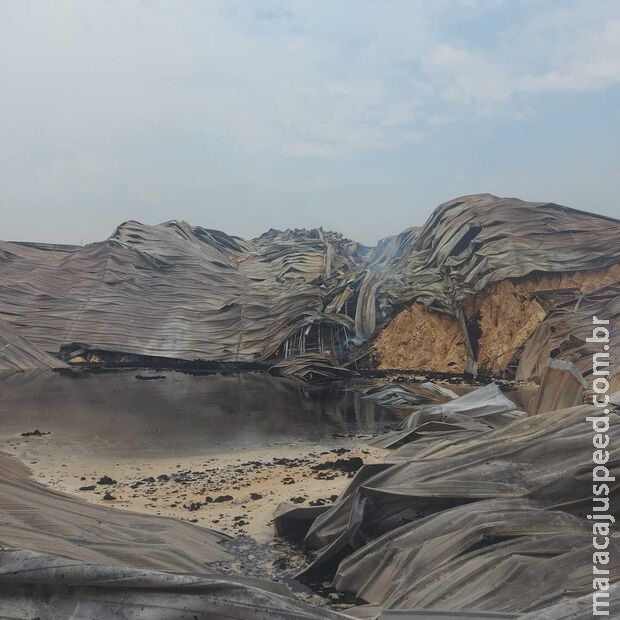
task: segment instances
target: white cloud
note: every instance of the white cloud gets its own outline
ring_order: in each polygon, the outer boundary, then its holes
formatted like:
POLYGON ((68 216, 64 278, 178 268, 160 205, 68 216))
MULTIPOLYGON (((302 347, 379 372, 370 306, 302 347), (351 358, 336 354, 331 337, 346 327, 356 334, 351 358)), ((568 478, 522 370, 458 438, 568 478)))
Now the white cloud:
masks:
POLYGON ((431 48, 422 60, 422 67, 435 87, 436 95, 449 102, 489 110, 510 102, 516 96, 566 91, 579 92, 597 91, 620 84, 620 19, 609 19, 610 14, 620 14, 620 5, 598 13, 598 19, 593 21, 591 5, 576 3, 572 9, 556 14, 552 8, 535 15, 531 22, 511 32, 509 38, 512 45, 534 50, 535 54, 520 53, 512 47, 483 50, 455 46, 441 43, 431 48))
POLYGON ((601 29, 587 31, 571 42, 569 48, 559 53, 561 59, 555 60, 553 69, 536 74, 529 74, 519 80, 519 89, 525 92, 540 92, 562 90, 585 92, 597 90, 620 84, 620 19, 604 24, 601 29))
MULTIPOLYGON (((201 213, 213 204, 261 209, 259 215, 243 217, 243 224, 260 233, 269 208, 281 218, 291 200, 305 205, 335 196, 345 204, 353 196, 408 201, 412 172, 419 174, 416 192, 428 191, 433 169, 444 165, 427 154, 438 147, 438 135, 458 135, 464 122, 497 113, 526 127, 524 120, 544 109, 552 93, 589 92, 598 94, 620 82, 619 7, 617 0, 588 1, 510 2, 475 0, 357 0, 294 2, 287 0, 263 0, 259 5, 248 0, 57 0, 0 0, 0 142, 0 207, 11 205, 8 222, 20 220, 22 209, 40 216, 29 218, 47 240, 49 227, 71 226, 78 217, 99 231, 110 229, 127 216, 152 220, 184 216, 180 206, 189 205, 187 218, 208 225, 201 213)), ((333 217, 334 208, 325 208, 324 217, 333 217)), ((230 214, 233 233, 239 218, 230 214)), ((212 217, 225 217, 226 207, 212 217)))
POLYGON ((422 66, 425 72, 437 83, 441 97, 446 100, 454 103, 475 104, 486 107, 507 101, 513 92, 513 87, 504 67, 491 61, 482 54, 448 45, 439 45, 432 48, 423 60, 422 66))
POLYGON ((42 133, 57 141, 60 136, 77 143, 123 141, 122 135, 133 134, 137 139, 157 131, 217 134, 255 152, 275 151, 337 158, 359 152, 394 148, 418 137, 442 115, 454 118, 454 112, 437 109, 437 103, 488 110, 507 105, 515 95, 564 90, 589 91, 617 84, 620 78, 620 22, 589 21, 582 30, 566 12, 563 20, 572 35, 569 47, 559 36, 561 46, 545 46, 538 39, 548 35, 550 22, 544 8, 536 13, 538 30, 523 24, 523 37, 520 41, 518 24, 513 29, 512 40, 539 50, 544 56, 516 64, 508 49, 476 49, 441 41, 440 27, 443 11, 465 10, 471 13, 497 9, 497 2, 450 3, 396 2, 383 4, 380 9, 360 3, 267 4, 258 12, 248 3, 73 2, 45 3, 27 2, 2 4, 0 35, 3 50, 0 74, 8 92, 0 105, 4 118, 29 115, 18 127, 6 120, 0 130, 6 137, 39 138, 42 133))

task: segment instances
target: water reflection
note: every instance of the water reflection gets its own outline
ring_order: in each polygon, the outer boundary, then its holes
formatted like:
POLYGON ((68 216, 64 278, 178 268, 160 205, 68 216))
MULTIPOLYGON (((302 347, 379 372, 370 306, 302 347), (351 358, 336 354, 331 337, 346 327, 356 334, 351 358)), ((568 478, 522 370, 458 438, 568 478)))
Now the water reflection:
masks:
POLYGON ((393 412, 362 399, 358 393, 346 390, 342 384, 317 387, 308 387, 262 373, 220 374, 197 376, 175 371, 143 372, 133 370, 79 373, 25 372, 0 375, 0 415, 2 434, 6 436, 38 428, 74 445, 75 449, 102 456, 115 455, 119 457, 172 454, 195 455, 221 452, 237 448, 258 448, 273 444, 323 442, 336 434, 381 432, 396 421, 393 412), (136 375, 166 377, 152 380, 139 380, 136 375))

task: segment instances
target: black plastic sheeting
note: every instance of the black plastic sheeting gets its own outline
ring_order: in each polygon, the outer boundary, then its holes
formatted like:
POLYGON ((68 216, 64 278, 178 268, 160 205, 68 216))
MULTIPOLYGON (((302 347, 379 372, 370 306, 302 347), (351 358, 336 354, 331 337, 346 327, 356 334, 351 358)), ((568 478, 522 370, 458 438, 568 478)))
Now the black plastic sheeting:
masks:
POLYGON ((271 231, 250 242, 181 222, 169 222, 154 227, 127 221, 107 240, 71 252, 0 242, 0 319, 6 320, 35 345, 54 355, 83 349, 190 360, 201 359, 233 362, 258 360, 271 356, 291 334, 318 323, 353 329, 353 321, 341 310, 349 297, 344 282, 358 268, 365 248, 334 233, 315 231, 271 231))
POLYGON ((547 316, 526 342, 520 356, 516 374, 517 380, 528 380, 541 378, 546 371, 549 357, 573 362, 577 370, 586 378, 591 378, 593 354, 601 352, 599 343, 589 343, 586 339, 592 337, 592 317, 609 320, 610 375, 620 375, 620 360, 615 352, 620 351, 620 282, 602 288, 584 296, 577 290, 557 291, 538 295, 541 302, 551 309, 547 316))
POLYGON ((478 434, 504 425, 523 415, 512 401, 502 394, 496 384, 492 383, 448 402, 420 408, 400 424, 397 430, 382 435, 368 442, 372 445, 383 448, 395 448, 406 444, 414 445, 417 450, 426 438, 434 443, 440 438, 451 441, 478 434), (414 440, 418 440, 415 444, 411 444, 414 440))
MULTIPOLYGON (((355 610, 357 616, 375 618, 385 609, 521 613, 532 613, 534 617, 562 617, 543 614, 544 608, 573 609, 577 598, 592 592, 592 523, 585 517, 592 512, 592 423, 585 418, 601 414, 596 407, 582 405, 528 417, 521 415, 506 424, 454 437, 438 427, 421 438, 413 434, 382 464, 362 467, 334 505, 305 520, 303 507, 287 513, 284 506, 274 519, 279 533, 301 540, 317 553, 313 562, 298 576, 302 579, 314 575, 331 575, 336 588, 356 595, 370 604, 355 610)), ((450 408, 446 415, 458 415, 475 421, 507 413, 493 387, 486 387, 444 404, 425 409, 450 408), (459 412, 459 400, 465 404, 459 412)), ((610 415, 609 472, 616 480, 608 482, 612 501, 607 513, 620 517, 617 499, 620 486, 620 415, 614 410, 610 415)), ((620 580, 620 536, 616 527, 610 529, 610 582, 620 580)), ((424 415, 422 408, 407 420, 415 429, 424 415)))
POLYGON ((178 574, 79 562, 53 555, 0 549, 0 616, 16 618, 43 618, 50 620, 109 618, 121 618, 125 620, 193 620, 200 619, 227 620, 343 620, 346 616, 297 601, 288 594, 285 588, 264 581, 247 579, 236 582, 233 577, 217 577, 212 575, 178 574))

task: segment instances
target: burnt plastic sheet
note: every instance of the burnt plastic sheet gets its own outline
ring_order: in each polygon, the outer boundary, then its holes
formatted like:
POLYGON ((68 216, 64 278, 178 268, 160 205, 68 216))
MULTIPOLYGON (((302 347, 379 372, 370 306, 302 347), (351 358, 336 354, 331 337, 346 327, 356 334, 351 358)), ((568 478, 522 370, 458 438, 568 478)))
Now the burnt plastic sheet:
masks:
POLYGON ((400 385, 391 383, 374 386, 363 391, 363 398, 374 402, 380 405, 390 407, 405 407, 430 403, 432 399, 428 396, 419 394, 400 385))
MULTIPOLYGON (((412 609, 435 609, 471 612, 481 611, 517 613, 530 612, 535 618, 538 611, 553 604, 592 593, 592 539, 590 535, 556 534, 545 536, 527 536, 497 543, 465 554, 436 570, 417 576, 408 586, 386 602, 389 608, 412 609)), ((608 565, 611 579, 617 581, 620 576, 617 555, 620 545, 615 537, 610 543, 610 556, 615 555, 608 565)))
POLYGON ((32 480, 26 467, 13 457, 0 453, 0 545, 59 555, 81 561, 146 569, 209 573, 214 572, 208 565, 213 562, 229 560, 231 557, 220 544, 230 539, 228 535, 172 518, 155 516, 96 506, 73 496, 55 491, 32 480))
MULTIPOLYGON (((519 616, 520 620, 591 620, 592 616, 592 607, 593 601, 591 592, 585 595, 577 598, 568 597, 556 603, 519 616)), ((620 617, 620 583, 611 583, 609 589, 609 605, 601 608, 603 610, 609 612, 609 618, 615 618, 620 617)))
POLYGON ((620 363, 612 353, 620 348, 620 282, 602 288, 594 293, 583 295, 574 290, 553 292, 540 297, 549 308, 549 313, 526 342, 519 358, 516 374, 517 380, 540 380, 545 372, 550 358, 555 358, 572 362, 580 373, 587 379, 591 379, 593 354, 600 352, 600 347, 595 343, 588 343, 586 339, 592 336, 592 317, 609 320, 610 345, 610 369, 614 375, 620 374, 620 363))
POLYGON ((536 504, 520 499, 491 499, 450 509, 399 527, 376 539, 341 562, 334 579, 334 585, 340 590, 354 593, 368 602, 391 606, 393 598, 401 600, 403 591, 416 589, 416 581, 438 569, 445 567, 468 552, 492 546, 493 541, 505 540, 536 536, 541 540, 557 534, 573 535, 581 539, 591 530, 591 524, 585 520, 561 511, 542 511, 536 504))
POLYGON ((415 301, 452 310, 470 294, 482 291, 487 284, 509 278, 520 278, 534 272, 555 273, 590 270, 620 262, 620 221, 551 203, 532 203, 513 198, 500 198, 487 193, 457 198, 440 205, 421 229, 405 231, 388 245, 378 245, 368 261, 378 264, 378 271, 386 274, 382 292, 384 303, 401 305, 415 301), (566 243, 566 234, 570 234, 571 243, 566 243), (601 247, 607 248, 604 253, 595 250, 601 247))
POLYGON ((361 268, 365 248, 334 233, 311 231, 271 231, 251 241, 179 222, 150 226, 131 221, 120 225, 108 240, 70 251, 0 241, 0 318, 13 325, 22 336, 54 356, 62 350, 92 350, 189 360, 248 362, 270 358, 287 338, 316 323, 353 331, 354 321, 341 309, 348 296, 342 294, 350 275, 361 268))
POLYGON ((540 387, 536 396, 528 409, 529 416, 578 405, 583 403, 585 391, 588 385, 582 375, 571 362, 561 360, 549 359, 547 368, 542 377, 540 387))
POLYGON ((296 600, 286 587, 271 581, 218 573, 212 563, 233 559, 220 544, 232 538, 219 532, 172 518, 154 516, 92 505, 72 496, 57 492, 31 480, 27 468, 14 458, 0 453, 0 617, 37 617, 61 620, 68 618, 130 618, 134 619, 195 618, 294 620, 298 618, 308 620, 335 619, 343 616, 296 600))
POLYGON ((398 429, 380 436, 370 441, 371 445, 384 448, 395 448, 420 439, 443 437, 455 439, 483 432, 505 425, 523 414, 517 410, 515 404, 503 395, 496 384, 492 383, 445 403, 423 407, 413 413, 401 423, 398 429))
MULTIPOLYGON (((343 493, 334 506, 316 518, 305 537, 305 544, 318 552, 315 559, 299 576, 333 574, 337 588, 352 592, 376 607, 369 617, 376 617, 381 609, 437 609, 527 612, 591 591, 592 538, 591 523, 583 518, 592 508, 592 479, 583 473, 592 470, 592 424, 585 417, 600 415, 598 408, 582 405, 530 417, 522 416, 506 425, 454 441, 439 437, 408 458, 403 454, 394 463, 389 455, 382 471, 359 471, 348 492, 343 493)), ((609 481, 611 499, 618 495, 620 467, 620 416, 613 410, 610 414, 610 453, 607 465, 615 481, 609 481)), ((618 535, 612 527, 610 544, 618 554, 618 535)), ((611 581, 620 579, 620 564, 611 566, 611 581)), ((618 518, 618 507, 612 503, 609 511, 618 518)))
POLYGON ((62 368, 67 367, 67 364, 49 354, 16 332, 16 330, 4 321, 0 320, 0 370, 22 370, 58 368, 62 368))
POLYGON ((412 409, 419 406, 434 403, 441 403, 460 397, 457 393, 445 386, 429 381, 421 383, 409 383, 405 384, 397 383, 374 382, 370 385, 357 384, 349 388, 352 391, 359 392, 364 400, 368 400, 385 407, 412 409))
POLYGON ((0 616, 5 617, 37 617, 55 620, 70 618, 119 618, 135 620, 194 620, 198 618, 220 620, 344 620, 347 616, 303 603, 290 596, 284 587, 265 581, 221 576, 193 574, 178 574, 74 561, 54 555, 0 549, 0 616))
MULTIPOLYGON (((531 203, 512 198, 501 198, 487 194, 458 197, 440 205, 421 229, 410 229, 378 245, 369 257, 370 267, 382 281, 377 289, 377 324, 384 324, 399 310, 415 303, 433 311, 452 316, 461 334, 464 353, 468 358, 463 370, 473 371, 478 366, 474 348, 476 337, 468 329, 464 314, 467 303, 491 285, 505 280, 518 281, 527 277, 535 279, 546 274, 566 274, 607 269, 620 263, 620 221, 549 203, 531 203)), ((558 355, 558 345, 572 343, 571 336, 579 338, 591 317, 592 307, 581 309, 580 290, 572 291, 576 316, 570 317, 568 308, 563 310, 559 298, 542 304, 549 317, 558 312, 542 334, 546 320, 540 326, 541 333, 528 336, 523 356, 518 346, 512 364, 519 364, 518 378, 538 380, 544 370, 548 357, 558 355), (564 321, 558 333, 559 315, 564 321)), ((611 317, 616 328, 620 319, 618 309, 604 306, 614 299, 618 300, 618 276, 612 285, 617 290, 588 294, 594 300, 584 306, 598 305, 604 318, 611 317)), ((561 357, 578 362, 578 368, 585 374, 589 348, 582 341, 579 352, 561 357)), ((413 356, 420 363, 427 356, 413 356)), ((508 369, 505 364, 494 372, 508 369)))

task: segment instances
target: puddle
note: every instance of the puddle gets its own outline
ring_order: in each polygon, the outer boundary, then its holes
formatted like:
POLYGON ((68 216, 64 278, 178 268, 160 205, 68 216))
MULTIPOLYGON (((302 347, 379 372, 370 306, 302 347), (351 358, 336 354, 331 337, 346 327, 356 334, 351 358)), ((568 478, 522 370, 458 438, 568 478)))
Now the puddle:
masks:
POLYGON ((196 376, 176 371, 132 371, 15 373, 0 375, 0 415, 3 436, 39 430, 72 445, 73 450, 113 458, 199 456, 270 445, 292 446, 296 443, 322 443, 340 435, 380 433, 397 421, 394 412, 362 399, 358 393, 344 390, 342 384, 317 387, 305 387, 261 372, 196 376))

